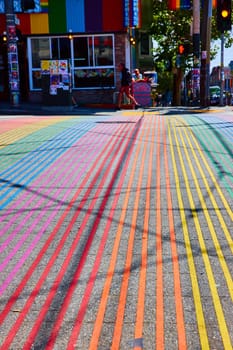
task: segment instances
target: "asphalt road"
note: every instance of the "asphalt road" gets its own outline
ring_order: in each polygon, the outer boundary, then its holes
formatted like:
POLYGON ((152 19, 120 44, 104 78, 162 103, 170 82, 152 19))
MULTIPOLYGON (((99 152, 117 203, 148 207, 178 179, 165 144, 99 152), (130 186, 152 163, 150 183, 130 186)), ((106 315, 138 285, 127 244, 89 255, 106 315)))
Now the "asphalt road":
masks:
POLYGON ((111 350, 147 349, 166 350, 231 350, 233 346, 233 118, 232 107, 207 110, 165 108, 144 110, 106 111, 77 111, 64 115, 4 115, 0 117, 0 344, 0 350, 52 349, 111 350))

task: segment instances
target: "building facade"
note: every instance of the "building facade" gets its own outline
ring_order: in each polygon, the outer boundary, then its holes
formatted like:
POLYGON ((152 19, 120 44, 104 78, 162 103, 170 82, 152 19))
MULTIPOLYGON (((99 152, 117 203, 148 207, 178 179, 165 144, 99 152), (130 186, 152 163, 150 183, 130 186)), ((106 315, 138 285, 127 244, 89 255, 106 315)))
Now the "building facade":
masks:
MULTIPOLYGON (((151 4, 151 0, 115 0, 111 2, 107 0, 34 0, 35 8, 26 12, 22 12, 20 0, 14 0, 14 11, 17 37, 20 93, 21 99, 33 102, 41 102, 43 98, 43 92, 56 94, 56 87, 70 85, 72 93, 78 103, 112 103, 114 99, 114 93, 118 90, 120 77, 117 67, 120 62, 124 62, 131 70, 138 61, 138 57, 135 61, 135 49, 132 45, 130 39, 133 34, 138 40, 136 47, 144 53, 150 60, 152 56, 150 50, 145 51, 146 40, 139 42, 139 37, 146 36, 149 44, 149 38, 145 31, 139 34, 141 29, 146 28, 142 23, 143 6, 147 11, 151 4), (45 84, 50 85, 50 89, 45 89, 45 84)), ((5 36, 7 24, 4 4, 4 0, 0 0, 0 31, 1 35, 0 52, 0 100, 9 98, 9 76, 6 69, 9 65, 7 51, 7 43, 5 36)))

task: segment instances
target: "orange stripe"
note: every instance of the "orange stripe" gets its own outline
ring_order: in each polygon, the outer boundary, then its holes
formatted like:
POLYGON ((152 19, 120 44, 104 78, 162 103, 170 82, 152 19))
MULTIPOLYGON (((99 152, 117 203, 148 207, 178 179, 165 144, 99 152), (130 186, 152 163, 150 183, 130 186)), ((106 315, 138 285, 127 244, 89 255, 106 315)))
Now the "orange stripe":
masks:
MULTIPOLYGON (((163 269, 162 246, 162 235, 161 212, 161 194, 160 171, 160 141, 157 144, 157 150, 156 167, 157 173, 156 190, 157 188, 156 195, 157 193, 156 202, 156 239, 157 237, 156 246, 156 254, 157 252, 156 259, 157 278, 156 295, 156 349, 163 350, 164 348, 164 317, 163 284, 163 269)), ((160 140, 160 122, 158 125, 158 134, 157 139, 160 140)))
POLYGON ((164 126, 164 118, 162 122, 163 128, 163 134, 164 156, 165 169, 166 181, 167 203, 170 237, 173 267, 174 283, 174 288, 176 308, 177 325, 178 339, 178 348, 181 350, 187 350, 186 338, 184 317, 183 310, 182 296, 181 287, 179 265, 179 261, 177 249, 174 222, 172 210, 173 207, 170 189, 171 188, 170 181, 168 160, 167 141, 166 136, 166 132, 164 126))
MULTIPOLYGON (((130 274, 130 270, 132 262, 133 249, 134 243, 136 225, 139 205, 140 194, 140 190, 142 182, 143 176, 144 167, 143 165, 145 161, 146 153, 147 150, 145 140, 144 142, 143 151, 142 155, 140 159, 141 166, 140 167, 140 171, 138 177, 138 182, 136 192, 136 196, 134 202, 133 217, 132 215, 131 227, 129 235, 127 254, 122 282, 119 300, 118 310, 117 312, 114 331, 111 350, 119 350, 124 316, 124 312, 126 303, 128 289, 128 285, 130 274)), ((150 129, 148 128, 147 134, 149 133, 150 129)), ((146 138, 149 136, 147 135, 146 138)), ((148 139, 147 142, 148 144, 148 139)))
POLYGON ((135 332, 135 340, 143 337, 144 310, 146 289, 146 284, 147 262, 147 255, 148 235, 149 227, 150 207, 151 185, 152 173, 153 155, 155 140, 155 126, 151 125, 155 118, 149 120, 150 126, 152 129, 152 137, 150 143, 150 151, 148 165, 148 173, 146 197, 145 209, 144 218, 144 225, 142 239, 142 258, 140 274, 139 280, 138 297, 137 313, 136 317, 135 332))
MULTIPOLYGON (((120 218, 113 249, 110 262, 108 271, 106 275, 106 280, 99 305, 99 307, 95 322, 91 340, 90 342, 89 349, 98 349, 98 343, 102 328, 105 313, 112 281, 118 256, 118 251, 119 247, 126 216, 130 194, 130 190, 132 186, 138 160, 141 148, 141 145, 143 141, 141 137, 136 149, 134 161, 131 172, 127 187, 129 189, 126 193, 122 209, 120 218)), ((118 350, 120 349, 114 348, 118 350)))

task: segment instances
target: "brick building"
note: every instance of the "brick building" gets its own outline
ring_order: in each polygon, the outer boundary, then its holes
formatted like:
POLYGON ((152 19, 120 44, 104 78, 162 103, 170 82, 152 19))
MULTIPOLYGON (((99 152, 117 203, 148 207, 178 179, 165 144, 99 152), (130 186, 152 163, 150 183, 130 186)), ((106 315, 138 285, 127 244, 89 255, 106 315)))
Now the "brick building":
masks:
MULTIPOLYGON (((41 102, 45 93, 56 94, 56 86, 67 88, 67 84, 71 85, 73 95, 78 103, 112 103, 115 91, 119 89, 119 73, 117 69, 118 64, 123 61, 132 70, 136 64, 145 62, 145 69, 152 68, 152 57, 150 49, 150 40, 147 33, 149 12, 152 14, 151 6, 152 0, 116 0, 112 1, 104 0, 34 0, 34 9, 22 12, 21 0, 14 0, 14 8, 17 39, 19 74, 19 87, 21 99, 33 102, 41 102), (133 35, 136 39, 136 46, 131 46, 130 39, 133 35), (57 61, 62 66, 56 71, 54 67, 57 61), (66 74, 61 75, 63 67, 66 74), (49 85, 47 91, 44 85, 49 85)), ((0 0, 0 31, 1 35, 0 50, 0 100, 9 99, 9 75, 6 68, 9 67, 9 55, 7 55, 7 41, 4 40, 7 27, 4 0, 0 0)), ((10 63, 13 70, 13 63, 10 63)), ((60 101, 59 97, 56 102, 60 101)))

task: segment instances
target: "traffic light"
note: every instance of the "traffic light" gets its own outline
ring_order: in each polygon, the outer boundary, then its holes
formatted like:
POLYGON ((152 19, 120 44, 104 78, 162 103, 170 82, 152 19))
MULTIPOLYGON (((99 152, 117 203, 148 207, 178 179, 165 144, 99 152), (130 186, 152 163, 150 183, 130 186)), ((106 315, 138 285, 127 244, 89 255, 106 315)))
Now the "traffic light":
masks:
POLYGON ((185 51, 185 49, 184 44, 179 44, 178 47, 178 53, 181 55, 183 55, 185 51))
POLYGON ((33 0, 21 0, 21 5, 22 11, 26 11, 35 9, 35 1, 33 0))
POLYGON ((178 54, 182 56, 185 56, 189 54, 190 52, 190 43, 187 41, 182 42, 184 43, 179 43, 178 46, 178 54))
POLYGON ((227 30, 231 30, 231 11, 232 13, 231 4, 231 0, 217 0, 217 29, 222 33, 227 30))

